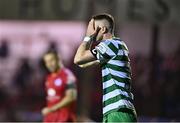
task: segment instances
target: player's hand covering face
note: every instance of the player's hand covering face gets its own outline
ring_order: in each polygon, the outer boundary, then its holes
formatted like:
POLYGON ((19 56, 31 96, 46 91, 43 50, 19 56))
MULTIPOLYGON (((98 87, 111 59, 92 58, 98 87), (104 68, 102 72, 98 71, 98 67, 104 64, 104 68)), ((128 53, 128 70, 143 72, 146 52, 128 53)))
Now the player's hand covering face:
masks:
POLYGON ((86 36, 94 37, 96 39, 97 36, 101 28, 99 26, 95 26, 95 20, 93 19, 91 19, 88 25, 87 29, 86 36))

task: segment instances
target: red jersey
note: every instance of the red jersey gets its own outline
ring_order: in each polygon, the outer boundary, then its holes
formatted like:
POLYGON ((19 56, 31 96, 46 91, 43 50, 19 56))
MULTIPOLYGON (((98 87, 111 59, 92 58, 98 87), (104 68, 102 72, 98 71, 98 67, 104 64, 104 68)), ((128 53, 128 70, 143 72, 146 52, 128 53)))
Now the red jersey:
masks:
MULTIPOLYGON (((67 90, 69 85, 74 85, 76 80, 74 75, 73 75, 71 71, 66 68, 62 68, 56 73, 52 73, 47 76, 47 79, 45 84, 46 86, 47 98, 47 107, 50 107, 58 103, 63 99, 65 95, 65 91, 67 90)), ((56 111, 50 113, 45 116, 44 119, 45 122, 66 122, 75 121, 75 102, 72 102, 71 104, 56 111)))

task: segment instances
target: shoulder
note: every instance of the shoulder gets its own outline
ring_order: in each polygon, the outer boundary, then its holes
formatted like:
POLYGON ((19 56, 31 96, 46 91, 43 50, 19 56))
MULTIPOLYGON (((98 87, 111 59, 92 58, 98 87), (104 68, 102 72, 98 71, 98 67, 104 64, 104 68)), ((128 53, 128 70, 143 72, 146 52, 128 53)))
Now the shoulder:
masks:
POLYGON ((107 49, 111 43, 113 43, 115 42, 111 39, 107 39, 109 40, 104 40, 100 42, 97 46, 97 48, 101 49, 104 50, 102 49, 107 49))
POLYGON ((66 68, 63 68, 63 71, 68 75, 73 75, 73 73, 70 69, 66 68))
POLYGON ((67 68, 64 68, 63 70, 65 73, 69 81, 76 81, 76 77, 75 76, 71 70, 67 68))
POLYGON ((105 45, 109 47, 109 46, 113 45, 118 48, 118 45, 123 43, 122 42, 121 40, 113 39, 108 39, 106 40, 105 40, 101 42, 100 41, 100 45, 105 45))
POLYGON ((119 49, 119 45, 120 41, 118 40, 110 39, 106 39, 108 40, 105 40, 99 43, 98 47, 96 48, 102 52, 100 53, 103 53, 109 51, 109 52, 112 51, 116 53, 117 53, 118 49, 119 49))

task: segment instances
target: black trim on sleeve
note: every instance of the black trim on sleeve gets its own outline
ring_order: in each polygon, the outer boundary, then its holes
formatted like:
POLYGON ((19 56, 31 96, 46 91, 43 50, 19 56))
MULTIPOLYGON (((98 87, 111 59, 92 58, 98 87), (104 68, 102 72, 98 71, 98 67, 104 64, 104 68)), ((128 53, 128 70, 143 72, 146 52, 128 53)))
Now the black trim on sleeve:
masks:
POLYGON ((93 56, 97 59, 97 55, 96 57, 97 53, 97 50, 96 49, 92 49, 90 50, 93 56))
POLYGON ((66 89, 75 89, 76 88, 76 84, 75 83, 71 83, 71 84, 66 85, 66 89))

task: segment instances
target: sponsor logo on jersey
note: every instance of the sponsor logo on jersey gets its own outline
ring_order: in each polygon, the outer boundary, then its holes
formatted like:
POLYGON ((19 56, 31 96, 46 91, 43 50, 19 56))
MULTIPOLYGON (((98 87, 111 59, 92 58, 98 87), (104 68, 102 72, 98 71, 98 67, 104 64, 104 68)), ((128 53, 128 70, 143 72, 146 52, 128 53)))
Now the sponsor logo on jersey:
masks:
POLYGON ((49 88, 47 94, 48 92, 48 96, 55 96, 56 95, 56 91, 52 88, 49 88))

